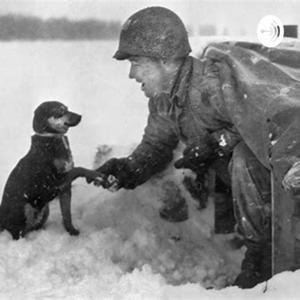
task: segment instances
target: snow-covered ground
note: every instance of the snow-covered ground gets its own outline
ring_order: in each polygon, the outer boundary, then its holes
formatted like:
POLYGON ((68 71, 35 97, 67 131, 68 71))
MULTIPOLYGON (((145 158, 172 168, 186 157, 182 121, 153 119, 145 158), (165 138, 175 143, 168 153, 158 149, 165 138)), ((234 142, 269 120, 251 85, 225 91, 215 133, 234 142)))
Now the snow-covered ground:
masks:
MULTIPOLYGON (((228 243, 230 235, 214 235, 213 230, 213 204, 211 200, 206 210, 196 210, 193 200, 182 187, 183 172, 176 172, 171 165, 165 173, 132 191, 121 190, 114 193, 86 184, 84 180, 74 181, 72 207, 74 223, 82 233, 77 237, 71 237, 63 230, 58 202, 52 201, 50 217, 45 229, 32 233, 25 239, 13 241, 7 232, 0 233, 0 299, 181 299, 299 299, 297 291, 300 284, 300 271, 282 273, 250 290, 242 290, 235 287, 228 287, 233 281, 238 272, 244 249, 232 250, 228 243), (159 218, 158 212, 164 193, 164 185, 166 181, 176 182, 188 201, 190 217, 188 221, 176 224, 166 222, 159 218)), ((0 101, 1 105, 0 116, 1 122, 0 185, 1 193, 10 170, 29 148, 33 109, 43 100, 59 100, 84 116, 79 126, 70 130, 69 136, 76 164, 91 168, 110 157, 127 155, 140 140, 147 117, 147 101, 137 84, 128 78, 128 63, 115 61, 111 58, 117 45, 116 42, 38 43, 13 43, 2 43, 0 50, 1 80, 0 101), (104 156, 96 155, 97 146, 109 145, 111 149, 104 156)))

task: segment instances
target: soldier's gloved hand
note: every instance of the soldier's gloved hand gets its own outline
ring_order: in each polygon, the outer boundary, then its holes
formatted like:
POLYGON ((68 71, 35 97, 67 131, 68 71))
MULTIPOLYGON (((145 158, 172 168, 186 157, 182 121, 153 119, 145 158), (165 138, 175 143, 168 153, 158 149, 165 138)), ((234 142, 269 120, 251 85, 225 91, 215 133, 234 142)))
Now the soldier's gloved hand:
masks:
POLYGON ((130 169, 129 162, 128 158, 113 158, 109 160, 96 170, 104 181, 100 184, 105 188, 115 191, 121 188, 132 189, 136 187, 137 180, 135 172, 130 169))
POLYGON ((294 164, 289 170, 284 177, 282 183, 283 186, 286 191, 290 191, 294 195, 300 195, 300 161, 295 163, 294 164))
POLYGON ((102 179, 102 181, 100 185, 106 189, 108 189, 111 191, 116 191, 122 187, 119 177, 121 178, 122 169, 124 168, 125 162, 125 158, 112 158, 106 162, 96 170, 96 171, 102 179))
POLYGON ((218 143, 219 148, 218 150, 219 156, 228 155, 232 152, 234 148, 241 140, 241 138, 239 134, 234 130, 236 129, 231 128, 230 130, 226 129, 221 129, 216 131, 211 134, 215 139, 218 143))
POLYGON ((208 164, 215 154, 215 150, 213 147, 203 146, 195 145, 197 146, 189 146, 184 150, 183 155, 183 156, 174 163, 175 168, 179 169, 180 168, 186 168, 196 172, 200 169, 205 169, 208 164))

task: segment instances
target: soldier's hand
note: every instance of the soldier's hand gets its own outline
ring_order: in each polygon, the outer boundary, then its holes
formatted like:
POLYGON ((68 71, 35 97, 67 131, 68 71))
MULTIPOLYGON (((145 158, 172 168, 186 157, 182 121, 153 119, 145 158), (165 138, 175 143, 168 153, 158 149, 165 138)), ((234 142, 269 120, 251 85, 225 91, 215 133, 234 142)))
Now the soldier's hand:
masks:
POLYGON ((97 182, 94 182, 95 185, 100 186, 111 191, 116 191, 123 187, 122 181, 123 177, 126 177, 124 173, 124 170, 126 166, 126 159, 124 158, 112 158, 105 163, 96 170, 99 175, 100 178, 102 179, 97 182))
POLYGON ((178 169, 184 168, 189 169, 196 171, 200 169, 198 168, 205 168, 209 154, 208 156, 209 149, 207 150, 203 149, 198 146, 191 147, 191 146, 185 149, 183 153, 183 157, 174 162, 174 167, 178 169))
POLYGON ((189 164, 190 165, 187 160, 183 157, 181 157, 181 158, 175 161, 174 163, 174 167, 177 169, 185 168, 189 168, 189 164))
POLYGON ((121 188, 121 187, 120 183, 118 179, 112 175, 109 175, 106 180, 105 185, 103 185, 105 188, 112 192, 115 192, 121 188))

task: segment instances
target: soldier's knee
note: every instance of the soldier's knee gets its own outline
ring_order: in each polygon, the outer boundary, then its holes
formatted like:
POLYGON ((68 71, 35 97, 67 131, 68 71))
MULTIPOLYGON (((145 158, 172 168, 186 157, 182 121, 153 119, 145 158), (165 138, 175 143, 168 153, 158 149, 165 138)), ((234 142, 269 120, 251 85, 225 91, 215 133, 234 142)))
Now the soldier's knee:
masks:
POLYGON ((243 172, 247 166, 247 160, 249 156, 249 151, 244 143, 239 143, 234 149, 232 157, 231 166, 232 169, 236 171, 234 172, 243 172))

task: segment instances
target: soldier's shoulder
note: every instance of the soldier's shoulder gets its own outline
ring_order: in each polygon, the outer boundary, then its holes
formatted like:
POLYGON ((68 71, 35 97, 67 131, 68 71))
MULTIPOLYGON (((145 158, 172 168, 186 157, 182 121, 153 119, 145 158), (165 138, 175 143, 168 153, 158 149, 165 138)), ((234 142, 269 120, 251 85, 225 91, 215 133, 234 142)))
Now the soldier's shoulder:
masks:
POLYGON ((191 90, 195 92, 198 91, 202 91, 207 88, 211 85, 215 85, 215 80, 219 80, 218 68, 213 60, 207 57, 204 57, 200 58, 194 58, 193 63, 193 70, 191 78, 190 86, 191 90))

